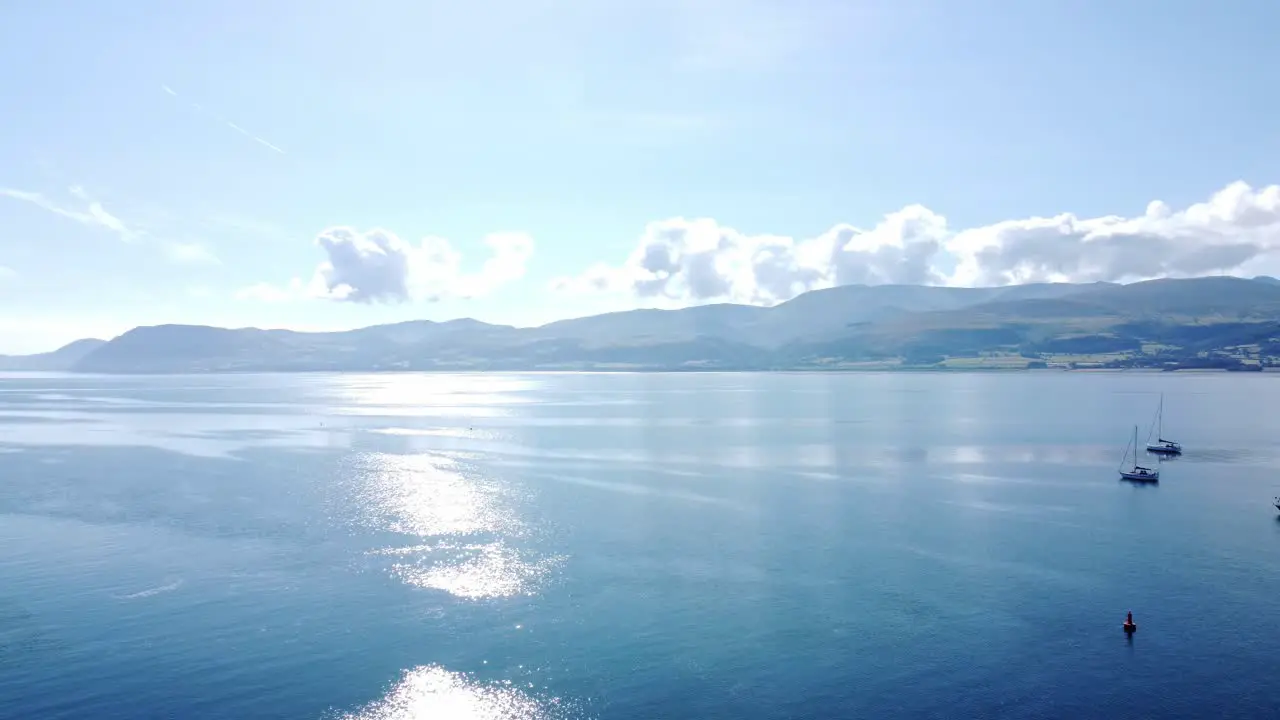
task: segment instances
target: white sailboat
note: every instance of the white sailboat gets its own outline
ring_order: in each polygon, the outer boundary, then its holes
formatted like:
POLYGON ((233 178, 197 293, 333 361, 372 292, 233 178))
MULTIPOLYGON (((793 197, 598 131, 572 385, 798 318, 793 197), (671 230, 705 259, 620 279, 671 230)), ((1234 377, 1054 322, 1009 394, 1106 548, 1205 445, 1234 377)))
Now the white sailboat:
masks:
POLYGON ((1138 465, 1138 453, 1137 448, 1138 426, 1135 424, 1132 439, 1126 447, 1119 470, 1121 478, 1125 480, 1144 482, 1158 482, 1159 476, 1159 470, 1145 467, 1138 465), (1133 465, 1127 465, 1130 448, 1133 448, 1133 465))
POLYGON ((1152 441, 1150 431, 1146 446, 1147 452, 1166 455, 1178 455, 1182 453, 1182 448, 1180 444, 1162 437, 1163 392, 1161 393, 1160 400, 1155 420, 1151 428, 1157 440, 1152 441))

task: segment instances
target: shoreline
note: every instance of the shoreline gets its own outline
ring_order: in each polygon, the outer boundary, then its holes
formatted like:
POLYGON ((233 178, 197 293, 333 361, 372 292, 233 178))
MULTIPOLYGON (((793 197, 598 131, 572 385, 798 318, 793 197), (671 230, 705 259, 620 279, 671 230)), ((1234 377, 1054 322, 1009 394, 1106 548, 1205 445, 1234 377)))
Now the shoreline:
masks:
POLYGON ((1221 368, 1192 368, 1168 370, 1149 368, 1059 368, 974 367, 943 368, 922 366, 918 367, 855 367, 744 369, 710 368, 631 368, 625 367, 501 369, 435 368, 409 369, 363 369, 341 370, 319 369, 291 370, 246 370, 102 372, 0 370, 0 378, 81 377, 153 377, 257 375, 389 375, 414 374, 714 374, 926 374, 1039 374, 1060 373, 1083 374, 1197 374, 1267 375, 1280 373, 1280 368, 1244 371, 1221 368))

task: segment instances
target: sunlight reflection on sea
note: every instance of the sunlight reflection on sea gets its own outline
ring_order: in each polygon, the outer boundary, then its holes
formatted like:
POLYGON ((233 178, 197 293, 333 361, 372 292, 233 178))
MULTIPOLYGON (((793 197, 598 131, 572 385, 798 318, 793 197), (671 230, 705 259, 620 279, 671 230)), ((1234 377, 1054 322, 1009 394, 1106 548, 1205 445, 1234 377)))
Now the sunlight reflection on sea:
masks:
POLYGON ((425 666, 409 669, 383 698, 357 711, 339 716, 340 720, 547 720, 577 716, 571 704, 562 702, 560 698, 543 698, 534 693, 531 684, 522 689, 510 681, 481 683, 462 673, 451 672, 437 666, 425 666))
POLYGON ((391 558, 384 571, 413 586, 446 592, 458 598, 477 600, 531 594, 564 559, 558 556, 542 557, 513 545, 511 541, 527 535, 528 525, 515 511, 514 492, 509 486, 465 467, 456 459, 436 454, 401 456, 370 452, 361 458, 353 469, 356 503, 367 526, 409 537, 409 544, 383 546, 368 554, 391 558))

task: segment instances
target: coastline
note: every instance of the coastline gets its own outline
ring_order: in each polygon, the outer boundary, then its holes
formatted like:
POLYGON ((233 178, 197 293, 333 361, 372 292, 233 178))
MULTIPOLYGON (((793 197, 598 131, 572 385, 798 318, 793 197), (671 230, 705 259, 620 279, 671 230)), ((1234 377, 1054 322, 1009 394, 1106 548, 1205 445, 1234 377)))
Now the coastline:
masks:
POLYGON ((887 366, 880 367, 770 368, 719 368, 705 367, 669 368, 625 367, 621 366, 582 368, 398 368, 338 370, 332 369, 238 369, 194 371, 82 372, 69 370, 61 371, 38 371, 0 370, 0 378, 83 377, 147 377, 270 375, 471 374, 806 374, 914 374, 926 373, 947 374, 1042 374, 1059 373, 1086 374, 1208 374, 1261 375, 1280 374, 1280 367, 1246 371, 1223 368, 1181 368, 1167 369, 1145 368, 1036 368, 967 366, 963 367, 887 366))

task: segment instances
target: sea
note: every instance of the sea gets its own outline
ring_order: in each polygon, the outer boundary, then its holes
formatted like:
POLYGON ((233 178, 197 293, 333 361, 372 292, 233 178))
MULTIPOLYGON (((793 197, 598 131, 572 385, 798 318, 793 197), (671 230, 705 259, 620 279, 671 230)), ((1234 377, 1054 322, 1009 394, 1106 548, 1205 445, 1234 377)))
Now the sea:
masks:
POLYGON ((917 718, 1273 718, 1280 698, 1280 512, 1280 374, 1045 372, 1010 373, 324 374, 162 376, 0 375, 0 718, 22 719, 611 720, 917 718), (1143 444, 1163 393, 1163 435, 1184 444, 1184 456, 1159 463, 1159 484, 1135 486, 1117 473, 1135 425, 1143 444), (1128 611, 1139 626, 1131 637, 1121 631, 1128 611))

